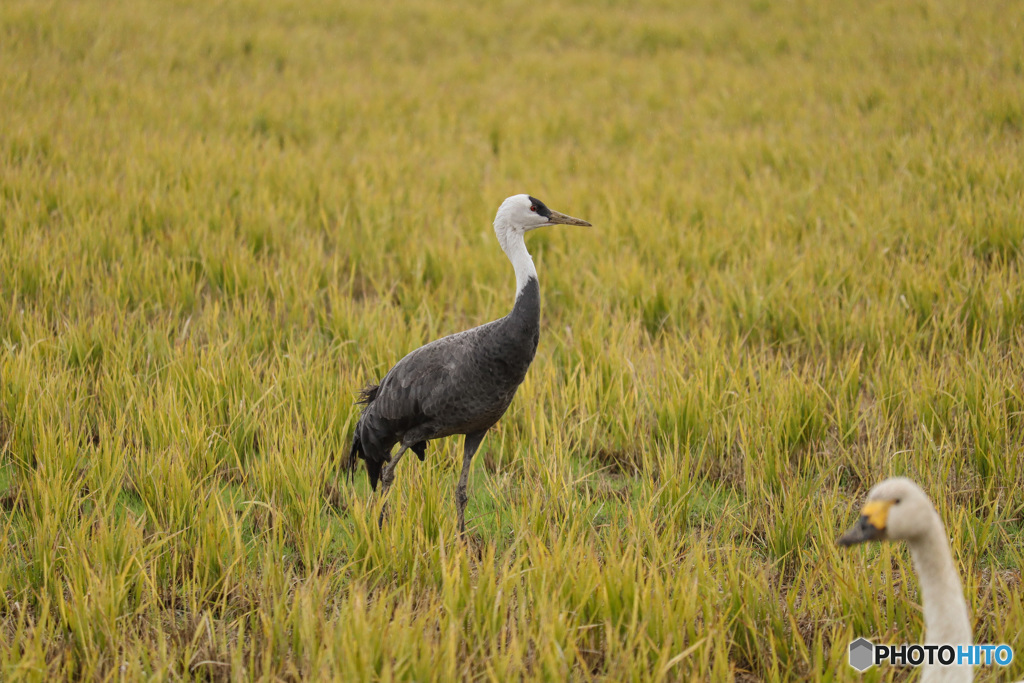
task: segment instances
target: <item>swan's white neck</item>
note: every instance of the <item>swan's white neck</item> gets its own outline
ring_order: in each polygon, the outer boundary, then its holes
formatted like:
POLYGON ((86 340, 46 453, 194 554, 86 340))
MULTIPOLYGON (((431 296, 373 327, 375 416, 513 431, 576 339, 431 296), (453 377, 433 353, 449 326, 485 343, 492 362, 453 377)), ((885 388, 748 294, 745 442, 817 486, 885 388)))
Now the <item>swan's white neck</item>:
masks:
MULTIPOLYGON (((954 564, 945 530, 937 514, 932 512, 932 517, 925 532, 908 543, 920 584, 925 626, 924 637, 925 644, 972 644, 972 631, 967 607, 959 574, 954 564)), ((973 669, 968 666, 959 667, 923 666, 921 681, 932 683, 939 681, 952 683, 973 680, 973 669)))
POLYGON ((509 227, 503 226, 496 222, 495 228, 501 247, 513 265, 516 278, 516 296, 517 300, 530 278, 537 279, 537 272, 531 256, 527 250, 523 234, 509 227))

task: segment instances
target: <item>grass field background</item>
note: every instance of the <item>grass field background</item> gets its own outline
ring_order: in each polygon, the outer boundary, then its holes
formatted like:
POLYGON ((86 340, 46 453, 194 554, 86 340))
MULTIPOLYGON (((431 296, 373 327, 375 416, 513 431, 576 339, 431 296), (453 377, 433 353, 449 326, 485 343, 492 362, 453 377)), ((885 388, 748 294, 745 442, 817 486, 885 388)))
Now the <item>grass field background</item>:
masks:
MULTIPOLYGON (((0 679, 296 679, 860 680, 846 664, 847 642, 860 635, 891 643, 920 640, 918 588, 905 547, 836 548, 870 485, 895 473, 916 478, 935 499, 963 574, 977 641, 1015 645, 1017 678, 1024 674, 1024 12, 1016 2, 900 0, 854 2, 505 2, 128 2, 8 0, 0 7, 0 679), (456 542, 454 498, 462 440, 432 442, 427 459, 400 466, 383 531, 362 470, 350 486, 341 475, 357 410, 356 391, 427 340, 502 316, 511 307, 515 280, 490 226, 500 201, 525 191, 595 227, 540 230, 527 238, 540 274, 544 314, 539 352, 522 389, 473 462, 466 545, 456 542)), ((905 679, 905 669, 874 670, 865 680, 905 679)))

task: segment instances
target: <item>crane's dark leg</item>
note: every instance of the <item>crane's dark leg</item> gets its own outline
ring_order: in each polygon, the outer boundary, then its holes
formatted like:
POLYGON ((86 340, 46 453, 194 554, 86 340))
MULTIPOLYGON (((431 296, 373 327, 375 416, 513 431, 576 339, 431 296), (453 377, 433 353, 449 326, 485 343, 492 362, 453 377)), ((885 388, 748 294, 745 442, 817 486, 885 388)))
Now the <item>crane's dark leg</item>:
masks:
POLYGON ((467 489, 469 472, 471 461, 481 442, 486 432, 481 432, 476 434, 467 434, 465 440, 463 465, 460 478, 456 490, 455 498, 457 509, 459 531, 461 536, 465 536, 465 525, 464 512, 468 499, 467 489))
POLYGON ((379 528, 382 528, 386 510, 386 496, 394 479, 394 470, 397 465, 409 447, 403 444, 395 456, 385 465, 381 474, 382 487, 381 496, 383 501, 379 519, 379 528))

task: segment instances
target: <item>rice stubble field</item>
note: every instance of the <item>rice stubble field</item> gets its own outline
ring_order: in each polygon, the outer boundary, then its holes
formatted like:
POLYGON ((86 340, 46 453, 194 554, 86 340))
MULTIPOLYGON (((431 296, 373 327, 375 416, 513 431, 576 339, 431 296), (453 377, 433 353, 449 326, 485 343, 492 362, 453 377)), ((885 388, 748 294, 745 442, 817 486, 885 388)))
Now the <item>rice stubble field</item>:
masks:
POLYGON ((979 643, 1010 643, 1020 658, 1008 671, 978 668, 979 681, 1024 676, 1024 284, 1024 13, 1016 3, 884 0, 862 3, 468 2, 125 2, 8 0, 0 5, 0 668, 2 680, 906 680, 910 670, 887 666, 862 676, 846 665, 849 641, 917 642, 922 628, 918 583, 904 546, 836 547, 873 483, 903 474, 923 485, 946 523, 979 643), (526 237, 539 273, 543 305, 539 352, 509 411, 485 439, 471 472, 467 543, 457 541, 453 495, 461 463, 461 438, 431 442, 425 463, 408 457, 398 469, 383 529, 364 473, 344 479, 358 391, 423 342, 503 316, 512 306, 515 279, 490 226, 501 200, 525 191, 595 227, 546 227, 526 237))

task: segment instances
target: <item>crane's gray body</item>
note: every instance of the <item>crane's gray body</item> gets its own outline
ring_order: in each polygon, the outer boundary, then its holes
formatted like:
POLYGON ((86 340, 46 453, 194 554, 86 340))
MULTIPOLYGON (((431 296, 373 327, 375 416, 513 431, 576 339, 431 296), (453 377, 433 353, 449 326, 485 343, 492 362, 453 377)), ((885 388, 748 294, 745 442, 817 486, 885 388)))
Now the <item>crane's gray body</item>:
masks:
POLYGON ((390 370, 377 387, 369 387, 364 393, 365 406, 356 426, 351 457, 359 456, 365 460, 372 487, 376 489, 382 466, 391 459, 391 450, 397 444, 408 446, 423 459, 426 441, 458 434, 481 438, 507 410, 535 355, 539 338, 540 316, 540 291, 537 279, 531 276, 519 293, 511 312, 499 320, 434 341, 409 353, 390 370))

